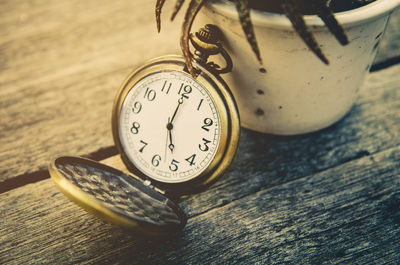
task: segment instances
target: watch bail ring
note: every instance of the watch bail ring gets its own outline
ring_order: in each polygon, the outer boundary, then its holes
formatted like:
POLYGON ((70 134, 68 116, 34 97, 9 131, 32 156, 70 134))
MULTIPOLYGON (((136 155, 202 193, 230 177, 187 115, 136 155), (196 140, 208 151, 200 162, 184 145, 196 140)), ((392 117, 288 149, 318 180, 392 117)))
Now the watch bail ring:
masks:
POLYGON ((229 55, 220 42, 221 37, 222 33, 220 29, 216 26, 212 24, 207 24, 202 28, 198 32, 190 34, 189 38, 195 50, 194 54, 194 58, 197 62, 213 72, 217 74, 221 74, 231 72, 233 67, 232 61, 229 55), (223 68, 213 62, 207 62, 209 56, 219 54, 225 59, 226 66, 223 68))

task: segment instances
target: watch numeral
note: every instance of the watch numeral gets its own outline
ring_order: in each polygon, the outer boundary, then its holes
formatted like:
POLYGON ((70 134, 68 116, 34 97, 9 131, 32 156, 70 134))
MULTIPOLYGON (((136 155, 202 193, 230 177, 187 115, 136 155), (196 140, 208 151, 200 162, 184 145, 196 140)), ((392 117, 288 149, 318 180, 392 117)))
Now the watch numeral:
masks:
POLYGON ((182 83, 180 88, 178 92, 178 94, 181 94, 182 90, 185 92, 182 93, 182 97, 189 98, 188 93, 189 95, 192 91, 192 89, 190 85, 185 85, 184 87, 184 83, 182 83))
POLYGON ((156 91, 152 90, 154 89, 146 88, 145 95, 144 93, 144 98, 146 98, 150 101, 153 101, 155 99, 156 95, 156 91))
POLYGON ((131 130, 130 128, 131 133, 136 134, 138 134, 140 126, 141 125, 137 122, 133 122, 132 125, 131 130))
POLYGON ((161 90, 163 93, 165 89, 167 91, 164 93, 168 94, 172 85, 172 83, 169 83, 169 85, 167 88, 167 79, 164 83, 162 89, 161 90))
POLYGON ((205 152, 209 150, 208 144, 212 142, 204 138, 202 140, 204 141, 203 145, 201 144, 199 144, 199 148, 201 151, 205 152))
POLYGON ((196 154, 193 154, 193 155, 185 159, 190 165, 190 166, 195 165, 194 158, 195 160, 196 154))
POLYGON ((142 104, 141 103, 137 101, 138 102, 135 102, 132 108, 133 113, 137 114, 141 111, 142 107, 142 104))
POLYGON ((156 155, 158 154, 154 155, 151 162, 154 167, 157 167, 160 163, 161 159, 160 155, 156 155))
POLYGON ((208 132, 210 129, 206 127, 210 127, 213 123, 213 120, 209 118, 205 118, 204 120, 204 124, 201 128, 208 132))
POLYGON ((178 160, 177 162, 174 158, 171 162, 170 166, 169 164, 169 168, 171 171, 175 171, 174 172, 178 170, 178 165, 176 165, 180 162, 178 160))
POLYGON ((197 108, 198 112, 199 111, 201 106, 204 99, 201 99, 197 108))
POLYGON ((144 148, 149 144, 147 143, 142 140, 140 140, 140 143, 144 145, 139 149, 140 154, 141 153, 143 153, 144 148))

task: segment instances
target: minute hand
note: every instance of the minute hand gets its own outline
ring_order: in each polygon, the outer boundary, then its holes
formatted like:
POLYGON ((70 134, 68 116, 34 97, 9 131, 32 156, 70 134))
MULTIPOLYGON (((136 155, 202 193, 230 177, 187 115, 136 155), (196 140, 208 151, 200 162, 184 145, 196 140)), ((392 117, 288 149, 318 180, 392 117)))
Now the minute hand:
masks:
POLYGON ((175 117, 180 106, 183 102, 183 97, 182 97, 178 100, 178 104, 176 108, 170 121, 169 122, 171 125, 175 117))

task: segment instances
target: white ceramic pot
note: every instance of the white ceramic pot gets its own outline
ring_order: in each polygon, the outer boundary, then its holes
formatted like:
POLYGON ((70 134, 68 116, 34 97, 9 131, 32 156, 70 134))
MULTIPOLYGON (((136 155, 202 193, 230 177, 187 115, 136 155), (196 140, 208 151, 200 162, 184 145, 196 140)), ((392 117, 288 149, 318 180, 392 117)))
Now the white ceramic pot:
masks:
POLYGON ((238 103, 242 126, 261 132, 284 135, 295 135, 314 131, 327 127, 342 118, 350 109, 356 100, 358 90, 376 55, 378 45, 383 35, 391 13, 400 4, 400 0, 378 0, 369 5, 349 11, 336 14, 336 18, 343 26, 351 44, 342 47, 329 32, 318 16, 305 16, 306 22, 331 64, 325 65, 308 49, 293 29, 288 19, 283 15, 252 10, 251 16, 264 65, 259 64, 244 36, 235 7, 226 1, 217 1, 207 4, 198 15, 197 22, 202 25, 209 23, 216 24, 222 29, 225 38, 224 45, 233 59, 234 67, 233 72, 223 76, 231 88, 238 103))

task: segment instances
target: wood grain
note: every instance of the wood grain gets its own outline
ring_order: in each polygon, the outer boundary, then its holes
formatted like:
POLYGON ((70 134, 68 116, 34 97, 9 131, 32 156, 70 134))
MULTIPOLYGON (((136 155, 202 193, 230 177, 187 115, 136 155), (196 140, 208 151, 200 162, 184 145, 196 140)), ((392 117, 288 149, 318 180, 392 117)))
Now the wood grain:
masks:
MULTIPOLYGON (((161 35, 156 34, 154 18, 154 3, 150 1, 117 0, 112 2, 103 0, 71 1, 62 1, 50 0, 45 2, 38 0, 17 2, 2 0, 0 6, 0 182, 44 169, 50 157, 56 154, 63 153, 86 155, 113 145, 110 127, 110 115, 113 98, 121 82, 130 71, 147 59, 160 55, 171 53, 179 53, 178 34, 181 17, 177 17, 175 23, 168 23, 168 11, 163 16, 164 21, 161 35)), ((397 44, 385 47, 386 39, 390 39, 390 43, 398 43, 398 38, 391 39, 392 33, 382 41, 383 50, 392 51, 378 58, 393 56, 393 49, 397 49, 397 44)), ((396 12, 388 31, 397 32, 400 13, 396 12)), ((383 148, 393 146, 393 141, 385 137, 383 148)), ((378 101, 370 102, 370 105, 393 104, 394 100, 388 103, 378 101)), ((244 139, 255 134, 245 134, 244 139)), ((166 6, 165 10, 171 10, 170 6, 166 6)), ((337 145, 331 141, 332 147, 337 145)), ((377 151, 372 147, 371 152, 377 151)), ((388 123, 394 122, 389 119, 388 123)))
MULTIPOLYGON (((57 191, 50 179, 25 186, 0 195, 0 263, 14 264, 43 263, 72 264, 80 263, 103 264, 115 263, 122 264, 202 264, 215 263, 222 264, 253 263, 272 264, 279 263, 334 264, 341 263, 363 264, 371 262, 375 264, 397 264, 400 260, 397 251, 400 247, 400 178, 398 171, 400 164, 400 146, 376 154, 363 157, 330 169, 271 188, 263 187, 257 192, 247 196, 230 198, 230 203, 217 207, 209 201, 200 214, 190 218, 182 234, 167 238, 144 238, 94 218, 70 202, 57 191)), ((189 200, 181 204, 186 208, 197 208, 195 200, 189 200)), ((205 193, 215 197, 222 196, 208 189, 205 193)), ((237 189, 248 184, 237 181, 237 189)))
POLYGON ((190 202, 184 207, 191 217, 208 210, 206 205, 210 203, 216 207, 229 203, 232 198, 239 198, 256 192, 261 189, 278 185, 334 167, 355 159, 382 151, 399 145, 400 133, 400 81, 397 76, 400 71, 400 65, 389 69, 371 74, 363 90, 362 95, 353 109, 343 120, 331 127, 319 132, 295 137, 281 137, 261 134, 247 130, 242 129, 239 148, 233 163, 224 177, 210 188, 211 193, 202 193, 197 196, 189 198, 190 202), (195 204, 195 209, 190 207, 195 204))
MULTIPOLYGON (((209 204, 217 207, 227 204, 234 198, 238 198, 252 194, 264 188, 275 186, 337 166, 351 160, 370 155, 395 146, 399 146, 400 132, 400 102, 399 77, 400 65, 382 71, 371 74, 365 86, 364 93, 350 114, 340 122, 329 128, 320 132, 296 137, 280 137, 260 134, 246 130, 242 130, 239 148, 233 163, 222 179, 209 188, 210 193, 203 193, 187 199, 190 203, 186 204, 185 209, 190 217, 209 210, 209 204)), ((117 168, 123 168, 122 163, 115 164, 117 168)), ((113 156, 114 162, 119 159, 113 156)))
MULTIPOLYGON (((183 198, 181 205, 190 218, 182 234, 169 238, 149 238, 125 231, 91 216, 65 198, 48 179, 0 194, 0 264, 73 264, 80 263, 103 264, 208 264, 260 263, 353 264, 400 264, 400 192, 400 74, 400 64, 370 74, 362 87, 360 97, 352 110, 342 121, 317 133, 293 137, 281 137, 261 134, 243 129, 238 152, 232 165, 220 180, 204 192, 183 198)), ((115 92, 126 75, 145 60, 161 54, 178 53, 178 27, 181 17, 174 24, 164 22, 161 35, 156 34, 154 20, 154 2, 125 0, 15 1, 0 1, 0 182, 34 172, 29 177, 46 178, 43 172, 51 156, 59 153, 77 155, 93 154, 113 145, 110 127, 111 106, 115 92)), ((396 11, 382 43, 377 62, 398 56, 400 11, 396 11)), ((117 168, 125 169, 117 155, 102 161, 117 168)), ((162 17, 167 22, 168 12, 162 17)))
POLYGON ((68 152, 75 154, 87 154, 112 145, 110 117, 113 99, 118 88, 128 73, 141 63, 156 56, 179 52, 178 38, 179 28, 164 17, 163 30, 161 34, 157 34, 154 19, 154 1, 132 1, 128 0, 106 1, 93 0, 83 1, 46 1, 26 1, 19 5, 14 1, 2 1, 0 20, 0 85, 0 150, 0 181, 19 175, 37 171, 44 168, 49 158, 54 154, 68 152))

